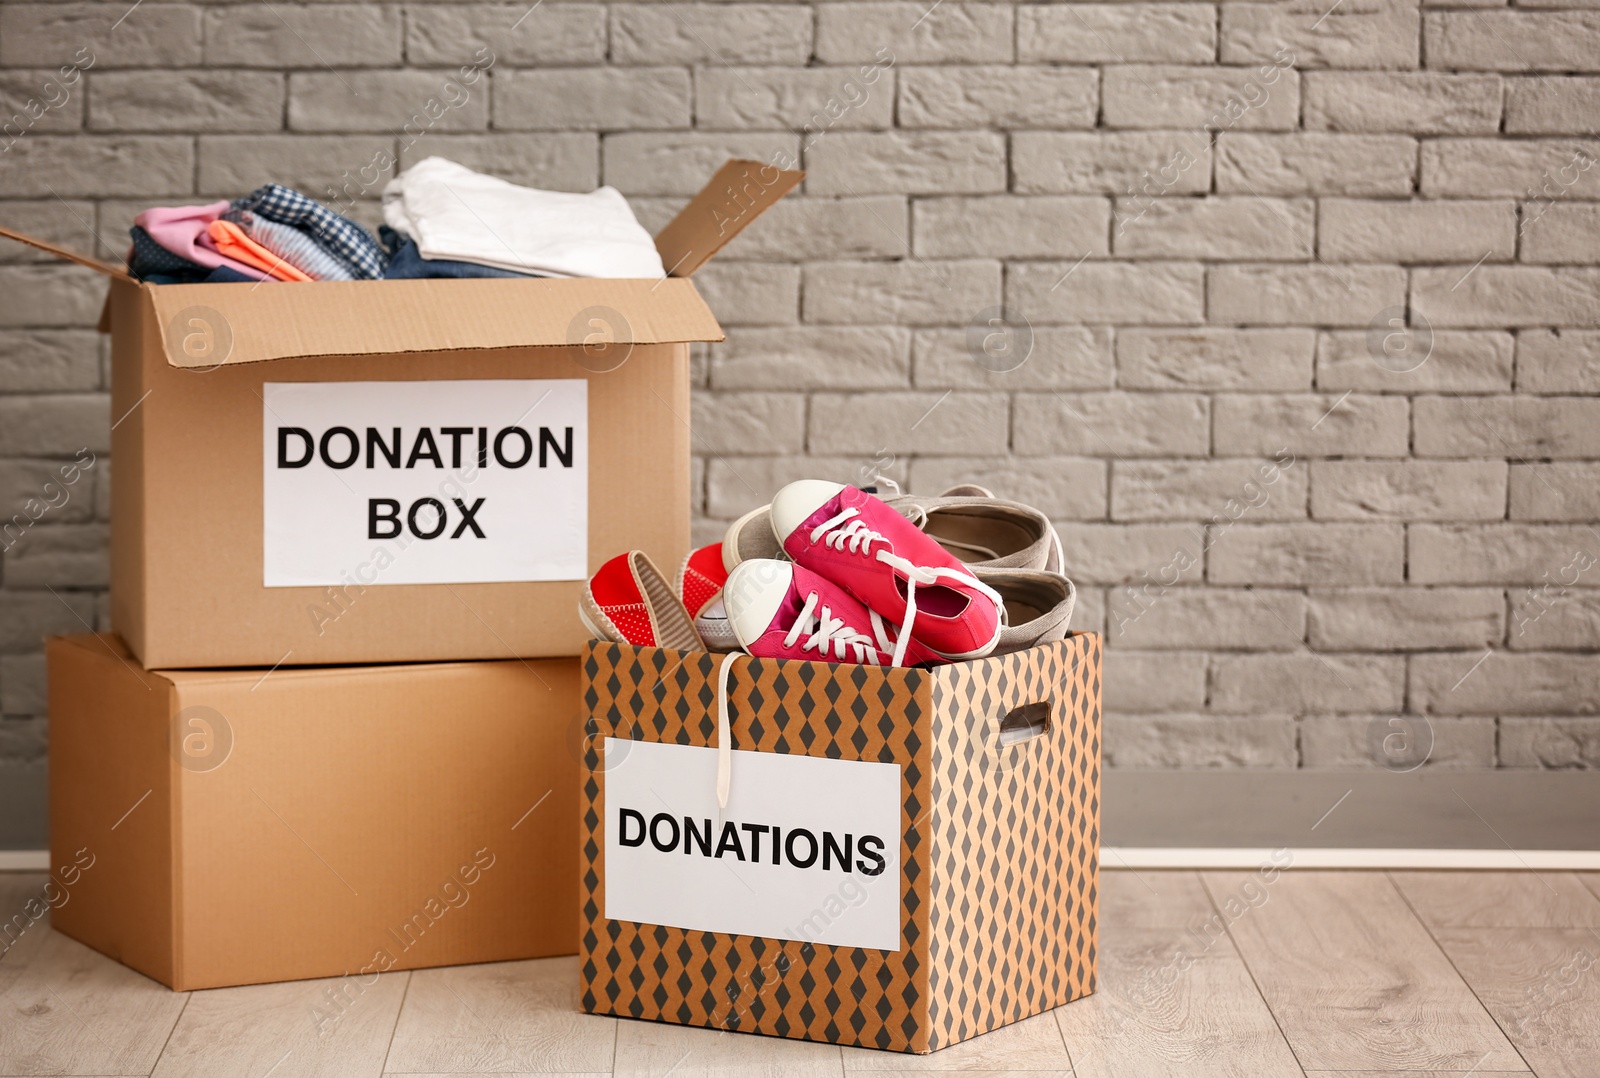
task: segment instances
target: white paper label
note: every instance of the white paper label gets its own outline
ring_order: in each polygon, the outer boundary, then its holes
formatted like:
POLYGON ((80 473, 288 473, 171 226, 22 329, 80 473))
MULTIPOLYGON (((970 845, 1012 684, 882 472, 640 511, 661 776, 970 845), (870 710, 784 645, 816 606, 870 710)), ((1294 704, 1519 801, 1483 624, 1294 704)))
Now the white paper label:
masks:
POLYGON ((770 752, 734 751, 728 808, 719 811, 716 796, 716 749, 606 738, 604 915, 610 919, 706 931, 892 951, 900 950, 901 885, 900 872, 901 768, 895 764, 846 761, 770 752))
POLYGON ((473 583, 585 579, 587 572, 587 381, 580 379, 266 383, 263 387, 263 460, 264 583, 266 587, 473 583))

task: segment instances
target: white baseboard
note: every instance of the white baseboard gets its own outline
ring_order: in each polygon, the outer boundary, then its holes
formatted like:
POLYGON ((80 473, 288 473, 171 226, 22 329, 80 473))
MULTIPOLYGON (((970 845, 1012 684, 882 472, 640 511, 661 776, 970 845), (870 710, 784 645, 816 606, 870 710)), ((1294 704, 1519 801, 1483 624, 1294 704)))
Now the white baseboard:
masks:
POLYGON ((0 871, 49 871, 49 855, 47 850, 20 850, 14 851, 0 850, 0 871))
MULTIPOLYGON (((1600 851, 1583 851, 1464 849, 1290 848, 1293 859, 1290 867, 1303 869, 1559 871, 1578 870, 1600 870, 1600 851)), ((1282 855, 1275 859, 1273 850, 1265 848, 1227 847, 1156 848, 1152 847, 1102 847, 1100 864, 1104 869, 1254 869, 1266 863, 1281 863, 1282 855)))

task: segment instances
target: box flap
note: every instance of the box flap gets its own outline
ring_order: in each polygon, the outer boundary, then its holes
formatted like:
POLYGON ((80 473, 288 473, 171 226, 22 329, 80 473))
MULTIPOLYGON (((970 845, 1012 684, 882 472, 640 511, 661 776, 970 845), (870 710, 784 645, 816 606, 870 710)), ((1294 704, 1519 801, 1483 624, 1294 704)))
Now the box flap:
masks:
POLYGON ((98 259, 72 251, 53 243, 7 228, 0 226, 0 235, 50 253, 60 259, 81 265, 110 277, 132 282, 134 278, 123 269, 98 259))
POLYGON ((656 246, 669 275, 687 278, 707 262, 729 241, 797 185, 806 176, 802 170, 787 171, 753 160, 734 159, 726 163, 694 198, 656 237, 656 246))
POLYGON ((300 357, 407 353, 619 342, 644 344, 722 341, 725 335, 691 281, 679 279, 504 279, 416 279, 383 281, 327 281, 268 286, 233 284, 145 285, 171 366, 196 368, 300 357), (205 337, 206 347, 184 347, 197 331, 205 337))

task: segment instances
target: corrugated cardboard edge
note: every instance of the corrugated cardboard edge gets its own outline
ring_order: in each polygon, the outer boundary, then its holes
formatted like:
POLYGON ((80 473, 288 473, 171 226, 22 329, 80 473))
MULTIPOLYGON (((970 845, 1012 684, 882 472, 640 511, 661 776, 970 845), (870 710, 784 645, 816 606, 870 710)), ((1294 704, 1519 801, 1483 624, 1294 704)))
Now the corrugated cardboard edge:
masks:
POLYGON ((724 164, 707 184, 656 238, 656 246, 669 275, 676 277, 689 277, 708 261, 741 231, 801 182, 806 173, 798 170, 785 170, 753 160, 735 159, 724 164))
POLYGON ((75 252, 54 243, 14 230, 0 226, 0 235, 49 253, 60 259, 84 266, 114 279, 131 282, 135 280, 128 272, 105 261, 75 252))

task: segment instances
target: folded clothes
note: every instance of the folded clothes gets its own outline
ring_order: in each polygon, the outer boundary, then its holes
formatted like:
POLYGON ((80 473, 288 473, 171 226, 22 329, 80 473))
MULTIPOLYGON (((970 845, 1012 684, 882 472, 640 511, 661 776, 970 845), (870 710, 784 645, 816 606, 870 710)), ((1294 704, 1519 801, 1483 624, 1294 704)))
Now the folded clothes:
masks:
POLYGON ((324 251, 349 267, 351 276, 357 279, 377 279, 383 277, 386 255, 376 239, 364 228, 301 193, 278 184, 268 184, 231 203, 232 210, 250 212, 269 221, 296 228, 324 251))
POLYGON ((209 270, 201 270, 199 276, 183 273, 152 272, 141 276, 141 280, 154 284, 230 283, 255 283, 257 278, 244 275, 225 266, 209 270))
POLYGON ((208 230, 211 240, 223 254, 239 262, 268 273, 279 280, 304 282, 312 279, 302 271, 262 247, 243 232, 239 225, 232 221, 219 219, 210 223, 208 230))
POLYGON ((401 235, 386 225, 379 228, 380 239, 391 253, 384 279, 452 278, 490 278, 523 277, 528 275, 481 264, 440 259, 436 260, 424 259, 420 254, 414 241, 409 237, 401 235))
MULTIPOLYGON (((135 226, 154 245, 189 264, 209 270, 224 267, 257 281, 274 279, 271 275, 228 257, 217 250, 208 233, 208 226, 230 205, 223 201, 203 206, 159 207, 144 211, 135 218, 135 226)), ((134 234, 135 256, 139 253, 139 236, 134 234)))
POLYGON ((384 218, 391 228, 414 239, 421 258, 475 263, 528 274, 562 277, 661 278, 665 272, 652 238, 637 221, 622 194, 607 186, 588 194, 541 191, 477 173, 443 158, 430 157, 412 166, 386 185, 383 195, 384 218))
POLYGON ((301 271, 312 280, 351 280, 355 276, 346 263, 330 254, 300 229, 265 219, 248 210, 230 209, 223 214, 222 219, 236 224, 249 238, 276 258, 301 271))

